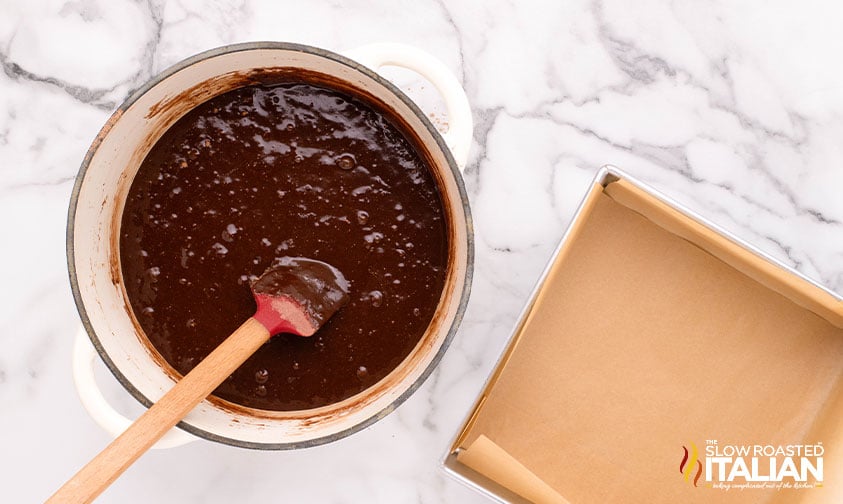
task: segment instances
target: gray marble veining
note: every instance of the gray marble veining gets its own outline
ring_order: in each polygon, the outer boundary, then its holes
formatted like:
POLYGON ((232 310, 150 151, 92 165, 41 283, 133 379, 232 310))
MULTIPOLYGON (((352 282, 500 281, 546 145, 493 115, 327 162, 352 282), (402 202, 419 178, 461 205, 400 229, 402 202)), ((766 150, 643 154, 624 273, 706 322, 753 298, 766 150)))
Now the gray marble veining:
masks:
MULTIPOLYGON (((0 211, 5 218, 0 267, 0 363, 1 501, 34 502, 45 498, 109 440, 79 405, 70 377, 70 350, 78 321, 65 274, 64 227, 71 184, 90 141, 119 102, 150 77, 186 56, 223 44, 252 40, 290 40, 340 51, 370 42, 397 41, 421 46, 449 65, 469 93, 476 122, 471 158, 465 176, 474 214, 477 247, 474 291, 463 326, 438 369, 418 392, 393 414, 367 430, 334 444, 297 452, 252 452, 204 442, 147 454, 100 498, 100 502, 479 502, 486 500, 443 475, 438 461, 502 349, 517 315, 598 167, 611 162, 837 292, 843 292, 843 74, 838 63, 843 47, 839 26, 843 8, 836 3, 651 1, 375 1, 303 2, 260 0, 206 2, 193 1, 11 0, 0 5, 0 211)), ((105 371, 99 381, 125 410, 139 410, 105 371)))

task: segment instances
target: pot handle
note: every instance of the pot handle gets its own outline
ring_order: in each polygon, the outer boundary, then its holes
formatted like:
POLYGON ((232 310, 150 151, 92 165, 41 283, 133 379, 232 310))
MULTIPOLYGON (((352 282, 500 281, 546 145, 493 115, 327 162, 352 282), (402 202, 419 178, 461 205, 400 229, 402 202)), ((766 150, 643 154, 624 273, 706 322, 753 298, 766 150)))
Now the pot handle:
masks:
MULTIPOLYGON (((107 401, 97 385, 94 374, 94 366, 97 354, 86 333, 84 328, 77 333, 74 344, 72 360, 72 369, 74 381, 79 397, 83 406, 96 423, 113 437, 117 437, 132 423, 130 419, 117 412, 107 401)), ((157 449, 170 448, 180 446, 199 439, 191 434, 178 428, 173 428, 158 441, 152 448, 157 449)))
POLYGON ((376 71, 382 66, 398 66, 414 71, 432 83, 443 97, 448 115, 449 129, 442 135, 449 148, 460 171, 464 171, 472 139, 473 123, 469 102, 465 92, 458 80, 445 64, 427 52, 409 45, 394 43, 375 43, 344 52, 344 55, 376 71))

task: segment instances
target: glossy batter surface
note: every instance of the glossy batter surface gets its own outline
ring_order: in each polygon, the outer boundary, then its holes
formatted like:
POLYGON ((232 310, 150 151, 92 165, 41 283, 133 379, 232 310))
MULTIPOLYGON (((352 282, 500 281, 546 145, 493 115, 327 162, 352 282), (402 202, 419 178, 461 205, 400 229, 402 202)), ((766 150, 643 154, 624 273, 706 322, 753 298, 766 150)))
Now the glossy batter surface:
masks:
POLYGON ((334 265, 349 280, 350 300, 310 338, 287 335, 275 336, 215 391, 216 396, 245 406, 271 410, 301 410, 334 403, 364 390, 394 369, 415 346, 431 320, 443 288, 447 256, 447 234, 441 201, 431 172, 399 129, 384 115, 356 98, 335 90, 299 83, 267 87, 251 86, 223 94, 197 107, 171 127, 150 151, 133 182, 123 215, 120 240, 121 266, 130 304, 152 345, 178 371, 184 375, 256 310, 249 284, 278 258, 289 256, 311 257, 334 265))

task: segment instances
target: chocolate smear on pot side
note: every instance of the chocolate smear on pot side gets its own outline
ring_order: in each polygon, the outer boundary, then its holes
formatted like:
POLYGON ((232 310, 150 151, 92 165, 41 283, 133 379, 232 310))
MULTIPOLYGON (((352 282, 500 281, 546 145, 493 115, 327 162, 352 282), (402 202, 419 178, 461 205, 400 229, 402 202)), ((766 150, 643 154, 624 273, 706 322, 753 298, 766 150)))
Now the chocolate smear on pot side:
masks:
POLYGON ((448 230, 441 198, 428 161, 416 151, 411 134, 387 112, 346 92, 301 82, 266 86, 247 86, 218 96, 196 106, 163 134, 143 161, 129 191, 120 227, 120 264, 130 305, 153 348, 181 375, 188 372, 256 310, 250 287, 259 274, 284 257, 308 257, 334 265, 354 288, 346 304, 308 338, 284 334, 273 337, 213 393, 217 397, 246 407, 280 411, 309 409, 341 401, 371 387, 399 365, 416 346, 432 320, 443 291, 447 269, 448 230))

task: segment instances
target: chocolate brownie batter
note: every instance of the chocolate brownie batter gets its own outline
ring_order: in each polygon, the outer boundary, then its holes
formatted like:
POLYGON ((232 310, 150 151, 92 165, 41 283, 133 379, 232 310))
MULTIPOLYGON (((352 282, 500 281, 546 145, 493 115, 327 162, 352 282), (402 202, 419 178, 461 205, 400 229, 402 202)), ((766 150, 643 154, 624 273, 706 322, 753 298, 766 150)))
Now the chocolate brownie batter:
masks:
POLYGON ((184 375, 256 310, 249 285, 275 261, 286 256, 310 257, 334 265, 349 282, 350 300, 310 338, 284 334, 273 337, 214 392, 216 396, 245 406, 270 410, 297 410, 317 407, 345 399, 374 384, 398 365, 415 346, 431 320, 443 288, 447 256, 447 230, 438 190, 426 162, 416 153, 407 137, 384 112, 343 92, 302 82, 264 87, 250 85, 204 102, 174 124, 148 153, 131 187, 123 214, 120 241, 121 266, 130 304, 149 340, 166 361, 184 375))

